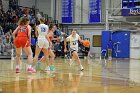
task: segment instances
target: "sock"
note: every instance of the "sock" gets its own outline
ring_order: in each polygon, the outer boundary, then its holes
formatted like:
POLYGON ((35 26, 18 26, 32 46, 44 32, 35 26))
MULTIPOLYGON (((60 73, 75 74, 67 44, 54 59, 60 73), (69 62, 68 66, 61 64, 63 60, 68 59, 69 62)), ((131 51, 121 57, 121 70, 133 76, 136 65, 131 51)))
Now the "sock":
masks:
POLYGON ((83 68, 83 67, 80 63, 80 67, 83 68))
POLYGON ((17 65, 16 64, 16 68, 19 68, 21 66, 17 65))
POLYGON ((30 62, 30 65, 34 64, 32 63, 34 62, 30 62))
POLYGON ((27 65, 27 68, 31 68, 31 65, 27 65))

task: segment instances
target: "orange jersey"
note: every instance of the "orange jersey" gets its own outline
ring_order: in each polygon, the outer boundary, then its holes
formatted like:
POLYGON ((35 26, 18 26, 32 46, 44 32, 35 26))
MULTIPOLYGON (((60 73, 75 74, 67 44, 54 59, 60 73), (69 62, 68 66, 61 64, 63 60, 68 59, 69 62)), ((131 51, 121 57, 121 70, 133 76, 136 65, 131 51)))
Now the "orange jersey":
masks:
MULTIPOLYGON (((48 32, 50 41, 52 41, 54 39, 53 35, 54 35, 52 31, 50 29, 48 32)), ((51 45, 48 49, 49 52, 51 49, 51 45)))
POLYGON ((17 35, 17 37, 28 37, 28 30, 27 26, 22 26, 17 29, 18 30, 17 35))
POLYGON ((18 31, 17 32, 17 36, 14 41, 15 46, 16 48, 20 48, 23 47, 21 48, 28 47, 31 45, 28 38, 28 30, 27 26, 22 26, 17 29, 18 31))
POLYGON ((54 35, 52 31, 49 30, 48 35, 49 33, 49 39, 52 41, 54 39, 53 35, 54 35))

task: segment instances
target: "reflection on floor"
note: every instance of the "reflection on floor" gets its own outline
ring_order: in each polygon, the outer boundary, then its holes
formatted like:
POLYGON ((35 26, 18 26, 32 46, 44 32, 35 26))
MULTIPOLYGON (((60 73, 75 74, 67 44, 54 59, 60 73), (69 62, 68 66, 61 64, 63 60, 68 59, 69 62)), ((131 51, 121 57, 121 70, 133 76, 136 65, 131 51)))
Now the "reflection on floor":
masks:
POLYGON ((54 63, 56 67, 56 71, 52 73, 53 72, 44 72, 43 69, 44 63, 41 63, 41 70, 38 70, 36 74, 31 74, 27 73, 25 68, 26 68, 25 60, 21 60, 22 64, 21 65, 22 69, 21 73, 16 74, 15 71, 15 62, 10 60, 0 60, 0 93, 125 93, 140 93, 140 60, 119 59, 107 60, 101 59, 103 60, 95 59, 81 59, 83 65, 85 70, 83 72, 79 71, 79 67, 78 67, 77 63, 73 62, 71 66, 69 66, 69 61, 65 61, 67 60, 61 58, 57 58, 54 63))

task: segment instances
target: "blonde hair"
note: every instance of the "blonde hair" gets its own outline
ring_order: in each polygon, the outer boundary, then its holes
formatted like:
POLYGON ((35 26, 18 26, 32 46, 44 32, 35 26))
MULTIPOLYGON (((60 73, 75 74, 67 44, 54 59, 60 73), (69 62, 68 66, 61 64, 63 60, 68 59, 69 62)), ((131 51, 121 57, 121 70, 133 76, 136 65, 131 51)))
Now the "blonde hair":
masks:
POLYGON ((71 32, 77 32, 77 31, 73 29, 71 32))
POLYGON ((44 23, 45 22, 45 18, 41 17, 43 18, 40 18, 40 22, 44 23))

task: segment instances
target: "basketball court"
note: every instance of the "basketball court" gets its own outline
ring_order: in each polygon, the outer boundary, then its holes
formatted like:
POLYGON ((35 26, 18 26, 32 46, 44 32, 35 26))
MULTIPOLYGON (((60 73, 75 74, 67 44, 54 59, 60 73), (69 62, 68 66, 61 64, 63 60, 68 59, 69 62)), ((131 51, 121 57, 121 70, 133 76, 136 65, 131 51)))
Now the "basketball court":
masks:
MULTIPOLYGON (((140 93, 140 20, 140 0, 0 0, 0 93, 140 93), (49 60, 50 63, 41 62, 37 59, 40 59, 44 54, 35 55, 35 49, 36 47, 40 48, 41 47, 37 44, 39 35, 42 41, 48 42, 41 45, 46 44, 40 51, 44 49, 46 54, 52 50, 52 53, 49 54, 51 61, 49 60), (32 49, 25 51, 30 52, 27 56, 22 50, 17 53, 16 49, 22 48, 21 46, 17 47, 15 43, 15 39, 17 38, 26 37, 27 41, 23 48, 31 47, 32 49), (18 24, 20 23, 19 19, 21 19, 23 23, 22 25, 18 24), (18 32, 21 32, 21 36, 18 37, 18 32), (72 59, 74 55, 77 62, 72 59), (43 24, 43 29, 38 25, 43 24), (16 30, 15 30, 17 26, 21 28, 16 30), (27 59, 30 57, 30 58, 27 65, 27 59), (48 32, 52 34, 48 37, 48 32), (34 63, 36 58, 37 64, 34 63), (42 23, 41 23, 40 19, 43 19, 42 23), (19 63, 18 57, 21 61, 19 63), (69 44, 66 43, 67 40, 69 44), (40 34, 38 33, 40 30, 40 34), (31 33, 31 37, 29 36, 31 33), (50 68, 55 67, 52 69, 50 68)), ((19 44, 26 40, 25 39, 19 40, 19 44)))
POLYGON ((116 59, 110 60, 112 61, 101 59, 103 60, 97 59, 83 59, 81 60, 85 69, 82 73, 79 69, 76 62, 74 64, 74 61, 70 67, 69 63, 66 60, 61 58, 57 58, 54 63, 56 67, 56 71, 52 73, 45 72, 41 70, 38 70, 37 73, 33 73, 31 74, 26 72, 26 65, 24 62, 27 60, 21 60, 22 62, 21 66, 22 68, 21 73, 15 73, 15 62, 8 59, 0 60, 0 89, 1 93, 125 93, 123 92, 130 93, 139 93, 140 89, 139 90, 140 84, 140 72, 139 67, 140 69, 140 63, 138 60, 120 59, 116 59))

